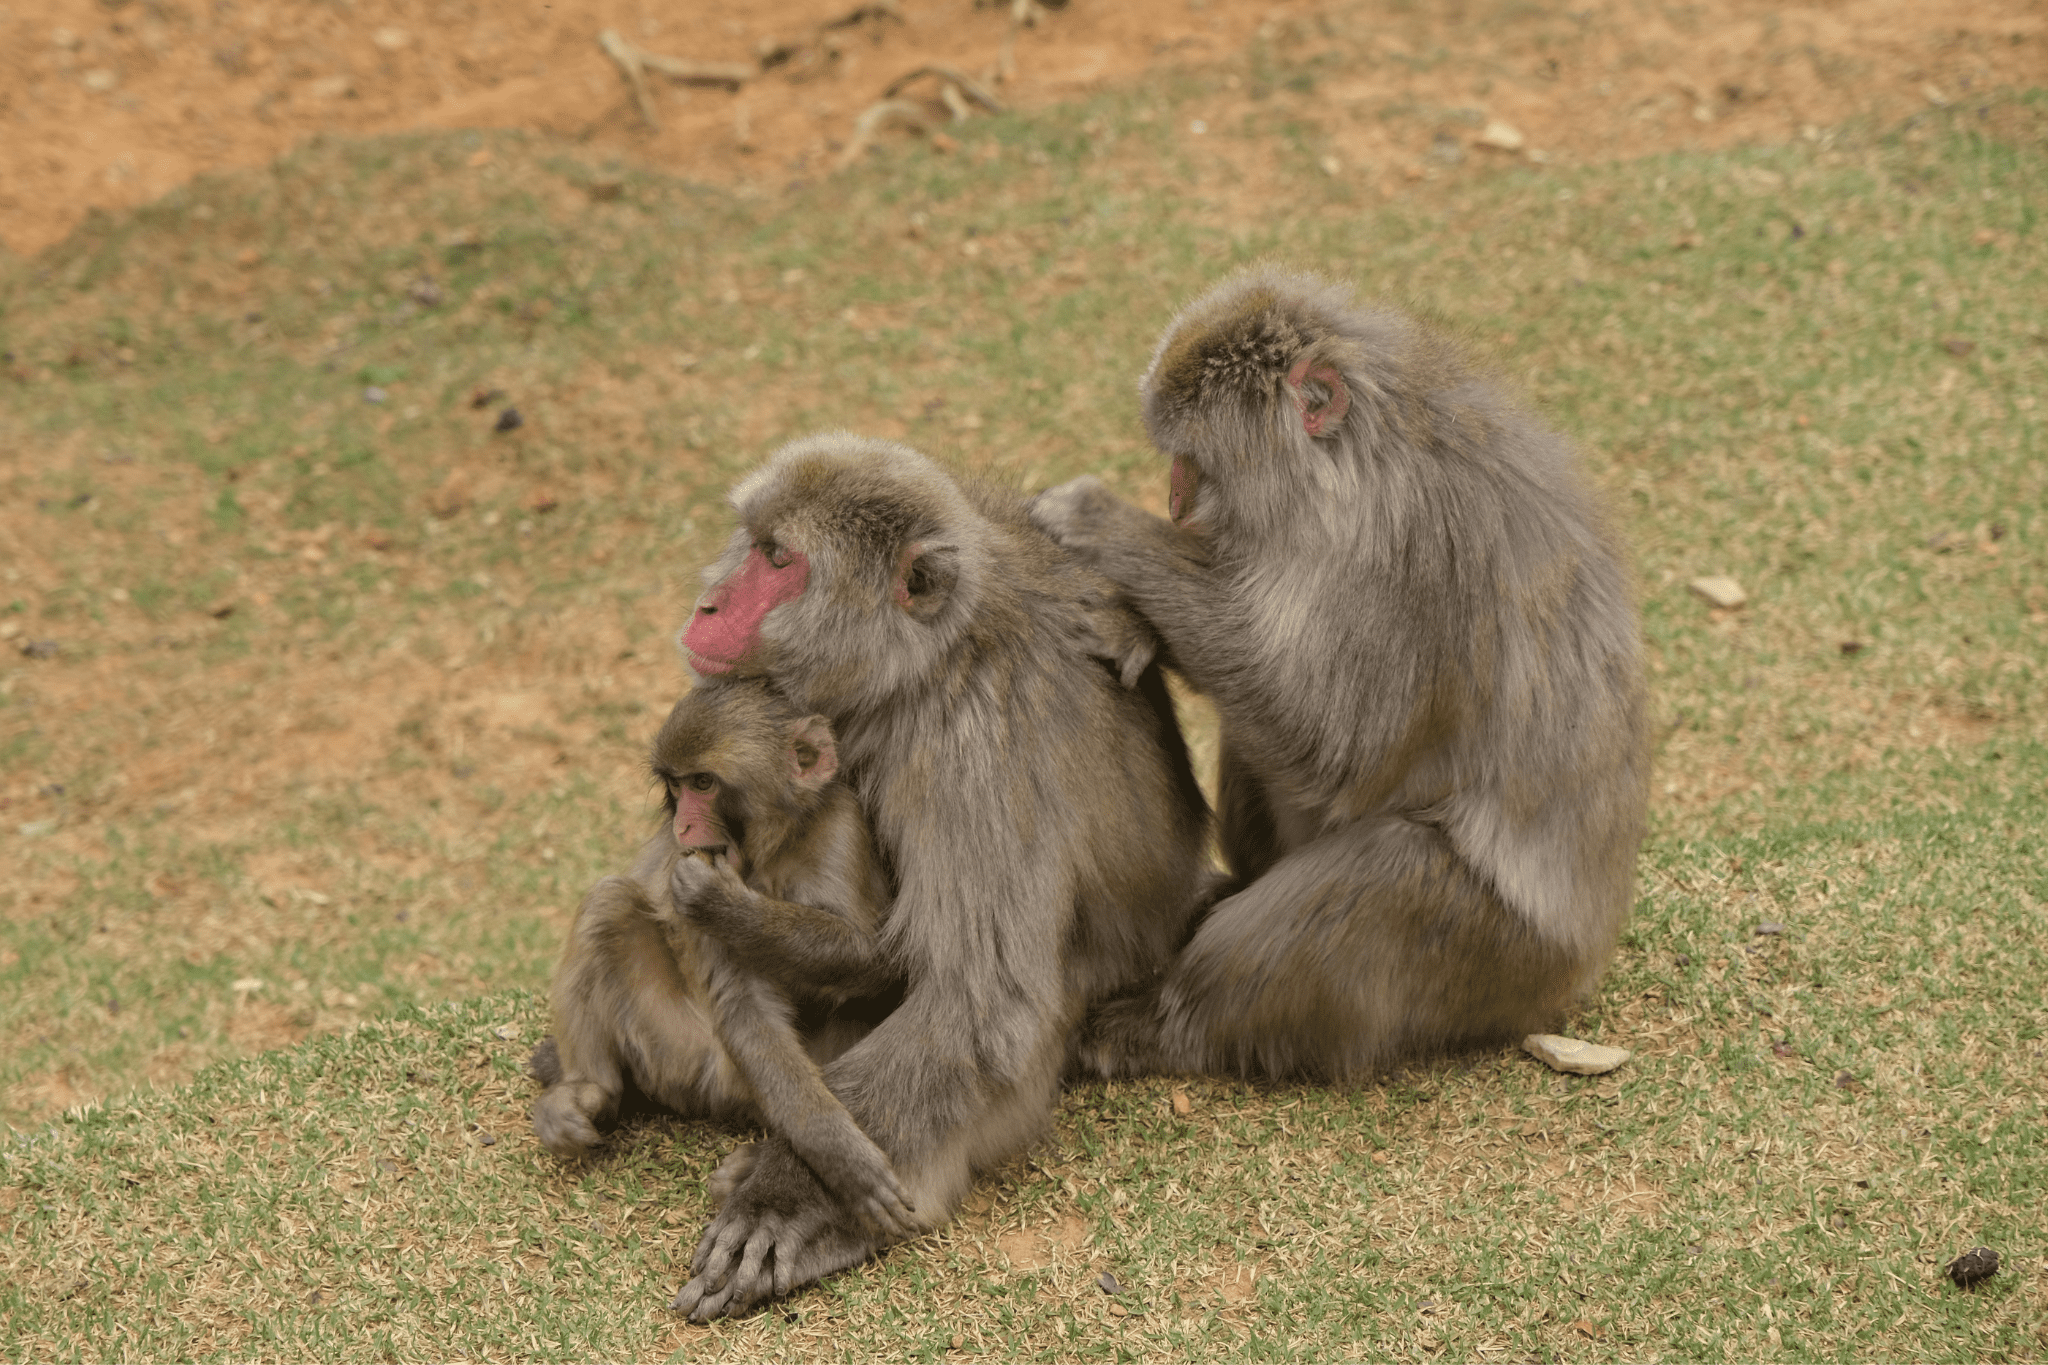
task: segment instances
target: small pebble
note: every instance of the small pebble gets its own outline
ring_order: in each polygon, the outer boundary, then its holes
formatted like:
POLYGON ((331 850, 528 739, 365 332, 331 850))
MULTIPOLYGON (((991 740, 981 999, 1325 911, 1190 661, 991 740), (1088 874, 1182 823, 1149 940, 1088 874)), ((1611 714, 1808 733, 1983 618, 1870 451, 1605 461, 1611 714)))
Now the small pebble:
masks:
POLYGON ((493 430, 497 432, 509 432, 520 428, 523 424, 523 418, 517 409, 512 407, 507 407, 501 412, 494 425, 493 430))
POLYGON ((1756 925, 1754 931, 1757 936, 1775 936, 1784 934, 1786 927, 1782 922, 1766 921, 1756 925))
POLYGON ((1521 150, 1525 142, 1524 136, 1520 130, 1503 120, 1493 119, 1488 121, 1476 140, 1479 145, 1498 150, 1513 152, 1521 150))
POLYGON ((373 404, 381 404, 385 402, 388 396, 387 391, 379 386, 372 385, 365 388, 362 394, 364 401, 373 404))

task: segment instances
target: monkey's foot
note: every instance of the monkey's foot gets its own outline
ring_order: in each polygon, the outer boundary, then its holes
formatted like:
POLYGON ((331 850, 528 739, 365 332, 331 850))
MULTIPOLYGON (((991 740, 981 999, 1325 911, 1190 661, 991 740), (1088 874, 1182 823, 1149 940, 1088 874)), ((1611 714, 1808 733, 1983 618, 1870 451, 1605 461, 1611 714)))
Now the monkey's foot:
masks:
POLYGON ((1168 1070, 1161 1048, 1158 995, 1156 990, 1105 1002, 1092 1010, 1075 1053, 1077 1070, 1082 1074, 1107 1079, 1129 1078, 1168 1070))
POLYGON ((532 1121, 536 1136, 549 1151, 561 1158, 572 1159, 584 1155, 601 1140, 595 1123, 610 1113, 616 1105, 618 1096, 607 1093, 595 1083, 586 1081, 569 1081, 554 1085, 537 1100, 532 1111, 532 1121))
POLYGON ((752 1144, 747 1173, 711 1222, 692 1260, 692 1278, 673 1298, 670 1307, 700 1322, 739 1313, 864 1260, 878 1245, 868 1231, 851 1225, 847 1214, 784 1140, 752 1144))

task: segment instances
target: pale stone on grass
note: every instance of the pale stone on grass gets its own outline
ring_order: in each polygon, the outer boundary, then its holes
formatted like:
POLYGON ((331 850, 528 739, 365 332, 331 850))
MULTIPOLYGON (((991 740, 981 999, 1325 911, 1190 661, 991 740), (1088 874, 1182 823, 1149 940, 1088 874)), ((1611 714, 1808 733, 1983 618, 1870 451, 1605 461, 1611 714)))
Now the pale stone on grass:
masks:
POLYGON ((1747 601, 1747 594, 1738 582, 1730 577, 1722 575, 1710 575, 1696 578, 1690 582, 1688 589, 1717 608, 1732 609, 1742 607, 1747 601))
POLYGON ((1516 127, 1502 120, 1490 119, 1475 140, 1482 146, 1502 151, 1513 152, 1521 150, 1525 142, 1524 134, 1516 127))
POLYGON ((1629 1050, 1600 1045, 1557 1035, 1531 1034, 1522 1041, 1522 1048, 1557 1071, 1583 1075, 1598 1075, 1613 1071, 1632 1058, 1629 1050))

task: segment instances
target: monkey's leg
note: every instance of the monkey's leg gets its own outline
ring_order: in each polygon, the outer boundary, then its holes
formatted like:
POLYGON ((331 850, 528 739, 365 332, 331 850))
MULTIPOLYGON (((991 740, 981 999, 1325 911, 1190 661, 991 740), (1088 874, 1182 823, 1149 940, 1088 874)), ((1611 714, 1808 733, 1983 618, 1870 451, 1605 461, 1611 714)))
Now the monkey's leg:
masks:
POLYGON ((1265 792, 1242 759, 1226 730, 1219 746, 1219 765, 1217 815, 1218 843, 1237 886, 1247 885, 1264 875, 1282 854, 1275 816, 1265 792))
POLYGON ((688 1116, 743 1118, 751 1109, 749 1090, 715 1035, 707 997, 696 963, 680 963, 652 918, 652 906, 639 882, 616 876, 599 881, 582 903, 552 989, 559 1077, 533 1106, 535 1134, 557 1156, 579 1156, 599 1140, 597 1125, 615 1114, 627 1072, 653 1100, 688 1116))
POLYGON ((887 1156, 860 1128, 827 1086, 791 1022, 790 1006, 766 982, 719 964, 711 973, 719 1037, 750 1083, 767 1126, 783 1135, 827 1188, 869 1226, 890 1237, 905 1237, 917 1230, 912 1207, 887 1156))
POLYGON ((1214 907, 1168 973, 1156 998, 1156 1061, 1167 1069, 1346 1078, 1368 1076, 1404 1059, 1454 1046, 1471 1045, 1551 1027, 1561 1014, 1577 975, 1567 954, 1531 931, 1460 858, 1440 829, 1388 816, 1334 832, 1284 857, 1260 880, 1214 907))

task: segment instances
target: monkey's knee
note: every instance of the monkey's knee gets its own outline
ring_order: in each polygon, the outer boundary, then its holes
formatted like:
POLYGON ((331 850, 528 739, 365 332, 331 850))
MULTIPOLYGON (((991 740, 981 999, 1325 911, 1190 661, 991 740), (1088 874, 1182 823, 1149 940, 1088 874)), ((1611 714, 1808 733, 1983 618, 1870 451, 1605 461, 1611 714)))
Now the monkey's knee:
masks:
POLYGON ((569 1081, 554 1085, 537 1100, 532 1111, 532 1121, 536 1136, 549 1151, 560 1158, 571 1159, 582 1156, 601 1140, 597 1124, 616 1112, 619 1094, 591 1081, 569 1081))

